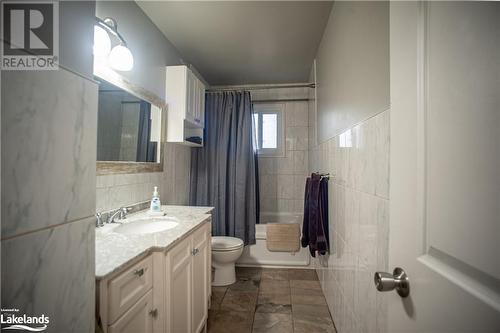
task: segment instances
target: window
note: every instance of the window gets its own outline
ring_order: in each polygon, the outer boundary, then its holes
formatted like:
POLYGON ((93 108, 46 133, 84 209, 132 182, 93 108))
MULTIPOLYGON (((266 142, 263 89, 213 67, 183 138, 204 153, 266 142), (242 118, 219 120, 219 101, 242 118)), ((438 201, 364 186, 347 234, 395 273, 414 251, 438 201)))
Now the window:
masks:
POLYGON ((255 148, 259 155, 268 156, 283 156, 284 152, 284 119, 283 104, 256 104, 254 107, 254 124, 255 144, 255 148))

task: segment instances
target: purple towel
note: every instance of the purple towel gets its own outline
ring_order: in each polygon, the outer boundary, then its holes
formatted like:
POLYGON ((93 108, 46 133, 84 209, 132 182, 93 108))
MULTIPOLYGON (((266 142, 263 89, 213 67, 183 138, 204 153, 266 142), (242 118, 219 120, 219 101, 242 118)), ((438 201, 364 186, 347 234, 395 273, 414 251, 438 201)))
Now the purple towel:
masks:
POLYGON ((306 180, 304 204, 304 212, 302 234, 301 243, 302 247, 309 246, 309 251, 314 258, 317 250, 320 255, 325 255, 328 251, 329 247, 328 230, 328 186, 327 179, 322 177, 318 174, 313 174, 306 180))

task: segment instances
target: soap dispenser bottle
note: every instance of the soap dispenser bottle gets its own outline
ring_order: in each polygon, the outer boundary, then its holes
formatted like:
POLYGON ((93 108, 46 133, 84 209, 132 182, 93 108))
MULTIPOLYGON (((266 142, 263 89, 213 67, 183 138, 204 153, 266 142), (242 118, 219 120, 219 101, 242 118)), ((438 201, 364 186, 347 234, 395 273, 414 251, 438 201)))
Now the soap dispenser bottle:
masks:
POLYGON ((150 211, 153 212, 161 212, 161 204, 157 188, 155 185, 153 195, 150 206, 150 211))

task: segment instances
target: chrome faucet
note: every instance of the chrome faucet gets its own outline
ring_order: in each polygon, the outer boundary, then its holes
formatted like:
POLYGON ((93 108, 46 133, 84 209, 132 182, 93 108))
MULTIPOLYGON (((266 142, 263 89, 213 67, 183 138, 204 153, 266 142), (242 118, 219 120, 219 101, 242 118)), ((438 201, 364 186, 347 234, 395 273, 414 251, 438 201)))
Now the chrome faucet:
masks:
POLYGON ((128 213, 131 209, 130 207, 121 207, 114 212, 108 217, 107 221, 108 225, 110 223, 117 223, 121 224, 123 222, 119 222, 115 221, 115 219, 118 215, 120 220, 121 220, 125 219, 128 213))

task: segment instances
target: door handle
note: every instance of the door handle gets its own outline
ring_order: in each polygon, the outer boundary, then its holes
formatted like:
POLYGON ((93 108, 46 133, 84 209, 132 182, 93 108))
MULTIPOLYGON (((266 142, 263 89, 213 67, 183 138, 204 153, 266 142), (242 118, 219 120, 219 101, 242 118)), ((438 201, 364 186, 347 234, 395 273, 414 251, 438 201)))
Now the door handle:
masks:
POLYGON ((404 298, 408 296, 410 292, 410 288, 409 279, 405 271, 401 267, 396 267, 392 274, 385 272, 376 272, 374 275, 374 282, 377 290, 382 292, 391 291, 395 289, 400 296, 404 298))

